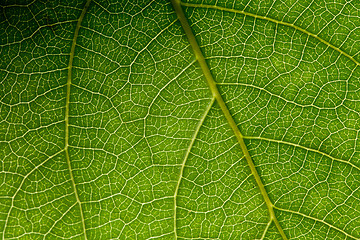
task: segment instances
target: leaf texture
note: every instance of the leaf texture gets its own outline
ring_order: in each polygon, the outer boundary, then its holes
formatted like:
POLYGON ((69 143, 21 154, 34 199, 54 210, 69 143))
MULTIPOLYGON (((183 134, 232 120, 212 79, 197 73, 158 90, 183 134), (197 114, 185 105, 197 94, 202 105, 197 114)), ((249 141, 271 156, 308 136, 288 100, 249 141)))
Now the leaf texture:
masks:
POLYGON ((360 118, 360 6, 358 1, 220 1, 205 0, 165 1, 2 1, 0 17, 0 209, 0 239, 360 239, 360 147, 359 140, 360 118))

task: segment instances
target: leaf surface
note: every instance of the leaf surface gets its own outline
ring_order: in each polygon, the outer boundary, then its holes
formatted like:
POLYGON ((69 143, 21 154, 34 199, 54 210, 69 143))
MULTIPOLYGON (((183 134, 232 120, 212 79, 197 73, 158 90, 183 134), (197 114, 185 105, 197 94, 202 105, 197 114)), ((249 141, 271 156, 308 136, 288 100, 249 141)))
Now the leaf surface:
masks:
POLYGON ((359 140, 360 118, 360 4, 356 1, 207 1, 112 1, 83 1, 5 1, 1 2, 0 31, 0 227, 1 239, 360 239, 360 147, 359 140))

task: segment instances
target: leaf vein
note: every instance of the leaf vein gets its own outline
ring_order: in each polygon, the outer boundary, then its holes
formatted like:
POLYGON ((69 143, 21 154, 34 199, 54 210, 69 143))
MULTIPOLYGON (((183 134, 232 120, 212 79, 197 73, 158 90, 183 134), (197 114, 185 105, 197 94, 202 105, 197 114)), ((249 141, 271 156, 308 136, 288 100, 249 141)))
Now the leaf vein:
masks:
POLYGON ((68 66, 68 71, 66 91, 65 119, 65 142, 64 147, 67 165, 68 165, 69 174, 71 179, 72 185, 77 203, 78 203, 80 211, 80 215, 83 231, 84 238, 87 240, 86 229, 84 215, 81 203, 78 192, 77 193, 76 183, 73 175, 73 171, 71 165, 69 153, 69 121, 70 103, 70 99, 72 76, 72 70, 76 44, 77 39, 81 25, 83 19, 87 10, 89 7, 91 0, 87 0, 87 1, 82 11, 77 23, 75 30, 71 48, 68 66))
POLYGON ((353 236, 341 229, 323 220, 307 215, 300 212, 295 211, 287 209, 279 208, 281 207, 274 206, 274 208, 280 211, 286 212, 302 216, 302 217, 313 220, 313 221, 322 223, 333 229, 334 229, 340 232, 348 237, 352 238, 353 239, 358 239, 357 237, 353 236))
POLYGON ((262 140, 277 143, 284 144, 292 146, 301 148, 305 150, 317 153, 336 161, 339 162, 347 164, 356 169, 360 171, 360 167, 359 167, 352 163, 348 160, 340 159, 341 158, 336 158, 330 155, 319 150, 310 148, 299 144, 288 142, 281 140, 272 139, 263 137, 244 136, 244 139, 255 140, 262 140))
POLYGON ((213 96, 216 100, 220 107, 240 146, 243 153, 245 157, 252 174, 253 175, 258 186, 261 194, 262 195, 268 210, 270 221, 274 222, 280 234, 284 240, 288 238, 287 237, 277 219, 273 209, 273 205, 264 186, 260 177, 257 171, 254 163, 248 151, 242 135, 233 118, 223 98, 218 89, 215 81, 194 35, 186 17, 182 9, 180 0, 171 0, 172 4, 183 29, 195 56, 200 66, 206 80, 209 88, 213 96))
POLYGON ((213 97, 207 107, 205 111, 196 128, 185 155, 181 165, 179 175, 179 179, 175 188, 174 195, 174 210, 173 208, 174 214, 174 231, 175 239, 177 239, 177 227, 176 220, 177 216, 176 215, 177 201, 177 197, 183 173, 186 163, 187 160, 190 154, 192 148, 199 132, 207 116, 215 101, 215 98, 213 97))
POLYGON ((323 39, 316 34, 313 33, 309 31, 291 23, 286 22, 279 20, 274 19, 266 16, 259 15, 252 13, 240 10, 223 7, 214 5, 201 4, 197 4, 181 2, 181 5, 188 7, 201 8, 219 10, 230 12, 238 14, 242 14, 246 16, 253 17, 259 19, 266 20, 274 23, 279 24, 293 28, 310 36, 313 37, 324 44, 331 48, 350 59, 352 61, 358 66, 360 66, 360 62, 355 59, 355 58, 338 47, 323 39))

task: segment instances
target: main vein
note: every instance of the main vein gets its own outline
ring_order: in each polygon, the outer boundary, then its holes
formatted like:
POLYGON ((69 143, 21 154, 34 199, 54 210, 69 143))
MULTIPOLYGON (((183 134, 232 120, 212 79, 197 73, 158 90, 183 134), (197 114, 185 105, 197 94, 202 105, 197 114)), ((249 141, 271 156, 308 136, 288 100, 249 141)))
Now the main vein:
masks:
POLYGON ((75 51, 76 43, 82 21, 87 10, 90 4, 91 0, 87 0, 87 1, 83 9, 79 18, 75 29, 74 36, 70 52, 68 67, 67 85, 66 95, 65 118, 65 143, 64 147, 65 151, 66 159, 71 180, 76 199, 79 206, 84 238, 87 239, 85 224, 84 216, 80 199, 78 194, 74 177, 72 171, 69 154, 69 116, 70 98, 71 88, 72 72, 73 62, 75 51))
POLYGON ((274 206, 271 201, 267 193, 259 175, 256 169, 253 161, 248 151, 244 141, 243 136, 240 131, 236 124, 223 99, 219 91, 208 66, 198 44, 189 24, 185 16, 181 6, 180 0, 170 0, 174 8, 178 18, 183 28, 197 60, 206 79, 208 85, 212 94, 218 103, 225 117, 233 131, 245 157, 247 161, 249 167, 255 179, 258 186, 263 197, 269 212, 270 220, 274 222, 279 232, 284 240, 288 240, 278 221, 275 215, 274 210, 274 206))

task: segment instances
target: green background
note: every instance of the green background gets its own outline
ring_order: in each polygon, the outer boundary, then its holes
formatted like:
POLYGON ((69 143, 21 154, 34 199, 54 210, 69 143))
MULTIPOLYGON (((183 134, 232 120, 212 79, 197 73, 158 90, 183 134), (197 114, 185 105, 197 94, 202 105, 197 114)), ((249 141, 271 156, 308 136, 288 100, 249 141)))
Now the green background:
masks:
MULTIPOLYGON (((282 239, 273 222, 269 222, 269 212, 234 134, 210 91, 190 45, 170 2, 164 0, 148 1, 91 1, 89 7, 83 1, 1 1, 0 28, 0 239, 282 239)), ((275 210, 276 217, 288 239, 360 239, 360 1, 207 1, 185 1, 182 7, 227 107, 244 137, 246 145, 275 210)))

